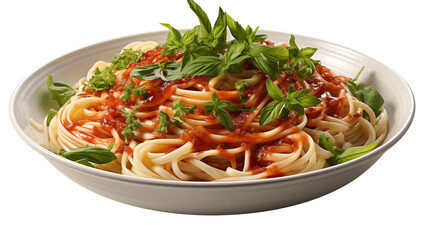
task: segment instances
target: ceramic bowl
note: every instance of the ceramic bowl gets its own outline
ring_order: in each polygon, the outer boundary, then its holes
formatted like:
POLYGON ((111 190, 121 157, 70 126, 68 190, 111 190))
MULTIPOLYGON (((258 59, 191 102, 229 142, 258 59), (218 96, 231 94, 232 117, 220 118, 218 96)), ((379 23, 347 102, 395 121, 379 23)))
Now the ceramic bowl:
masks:
MULTIPOLYGON (((309 46, 319 48, 314 59, 320 59, 324 65, 329 67, 338 74, 353 77, 365 65, 365 70, 360 77, 360 82, 368 83, 375 86, 384 97, 385 105, 390 121, 388 136, 383 144, 369 154, 346 163, 307 173, 270 179, 236 182, 180 182, 139 178, 112 173, 84 166, 60 157, 39 145, 41 134, 31 130, 30 119, 41 122, 53 103, 50 99, 46 86, 46 78, 50 73, 58 81, 72 85, 87 73, 88 69, 98 60, 110 61, 114 55, 130 42, 151 40, 160 43, 165 41, 167 32, 154 32, 120 38, 104 42, 80 49, 56 59, 42 67, 20 83, 12 96, 9 109, 11 121, 17 132, 28 145, 48 159, 49 162, 65 175, 79 184, 103 196, 128 204, 149 209, 171 212, 193 214, 229 214, 254 212, 286 207, 320 197, 345 185, 357 178, 370 167, 406 133, 413 119, 415 108, 414 98, 411 90, 405 81, 396 73, 381 63, 363 54, 336 44, 304 36, 296 36, 297 46, 309 46)), ((287 33, 261 31, 269 36, 270 40, 276 42, 287 42, 291 35, 287 33)))

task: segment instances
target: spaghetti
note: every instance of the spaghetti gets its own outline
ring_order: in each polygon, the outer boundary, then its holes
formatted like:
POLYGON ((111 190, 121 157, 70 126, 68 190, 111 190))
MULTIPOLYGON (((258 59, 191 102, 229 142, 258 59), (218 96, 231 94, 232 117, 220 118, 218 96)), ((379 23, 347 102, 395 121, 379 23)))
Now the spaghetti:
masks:
POLYGON ((331 70, 311 58, 317 49, 309 47, 299 49, 292 34, 289 44, 275 45, 249 26, 245 29, 220 8, 218 17, 213 27, 204 11, 192 0, 187 1, 201 23, 183 35, 169 24, 161 24, 170 30, 165 43, 161 46, 154 42, 134 42, 124 47, 112 62, 97 61, 85 77, 79 80, 73 88, 65 84, 54 82, 50 75, 47 84, 52 97, 61 107, 58 111, 50 110, 43 126, 38 126, 44 133, 46 147, 56 153, 78 163, 121 174, 147 178, 188 181, 240 181, 292 175, 315 170, 345 162, 368 153, 386 138, 388 127, 388 116, 383 106, 384 100, 374 87, 357 85, 356 80, 334 74, 331 70), (235 39, 227 42, 227 28, 235 39))
POLYGON ((253 111, 230 112, 233 122, 233 131, 229 132, 213 114, 204 112, 204 104, 211 101, 214 93, 222 100, 241 106, 239 90, 233 89, 224 74, 213 78, 206 75, 185 77, 174 81, 164 81, 159 78, 152 80, 140 80, 130 76, 131 71, 137 67, 169 61, 179 62, 184 58, 181 53, 171 56, 160 56, 163 48, 152 42, 139 42, 128 45, 123 49, 143 50, 145 53, 139 62, 114 73, 116 78, 111 89, 95 92, 85 86, 92 77, 96 69, 103 70, 112 64, 105 62, 98 62, 91 68, 86 77, 81 79, 74 88, 79 90, 58 112, 44 129, 46 140, 46 147, 57 154, 63 148, 66 152, 79 147, 90 146, 106 148, 113 143, 112 151, 117 156, 117 160, 104 165, 94 164, 97 168, 127 175, 149 178, 175 180, 228 181, 248 180, 290 175, 321 169, 328 166, 326 159, 332 156, 331 152, 321 147, 317 142, 323 133, 328 137, 334 146, 345 148, 366 145, 375 142, 382 142, 387 135, 388 117, 384 108, 380 109, 381 113, 377 117, 372 109, 352 95, 346 84, 352 79, 336 75, 326 67, 319 65, 309 79, 300 79, 295 75, 283 71, 274 82, 283 91, 292 85, 296 89, 312 89, 311 94, 321 99, 321 104, 305 109, 305 114, 301 115, 292 110, 286 118, 278 118, 263 126, 259 124, 262 109, 272 100, 264 90, 268 76, 249 64, 243 68, 242 73, 233 73, 230 77, 232 82, 245 81, 250 83, 251 87, 243 92, 248 99, 245 106, 253 111), (141 126, 127 142, 122 133, 127 126, 124 111, 130 113, 134 110, 134 118, 140 122, 141 126), (131 83, 137 86, 144 86, 148 94, 145 98, 132 95, 127 103, 120 97, 124 95, 124 88, 131 83), (181 122, 180 126, 171 125, 164 134, 157 131, 161 112, 166 113, 170 119, 181 122), (174 116, 173 103, 179 100, 187 108, 197 106, 192 113, 183 113, 181 117, 174 116))

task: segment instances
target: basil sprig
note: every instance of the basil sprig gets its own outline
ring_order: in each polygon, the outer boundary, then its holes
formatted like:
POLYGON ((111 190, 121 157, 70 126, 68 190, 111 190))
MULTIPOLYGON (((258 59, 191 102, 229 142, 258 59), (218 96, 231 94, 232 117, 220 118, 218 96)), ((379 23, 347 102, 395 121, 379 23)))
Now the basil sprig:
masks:
POLYGON ((139 119, 135 117, 134 113, 136 109, 134 109, 130 112, 129 113, 124 109, 119 110, 121 111, 126 118, 125 124, 126 122, 127 126, 128 127, 125 127, 121 133, 124 137, 126 145, 127 143, 128 145, 128 138, 133 137, 135 137, 134 131, 135 131, 139 130, 142 126, 142 125, 139 119))
POLYGON ((281 90, 278 86, 273 83, 271 79, 267 79, 266 84, 266 88, 269 95, 273 100, 262 109, 261 114, 259 121, 260 126, 265 125, 275 119, 279 114, 281 118, 285 118, 289 113, 291 109, 295 110, 298 114, 303 115, 304 113, 304 108, 313 106, 317 105, 321 103, 320 99, 310 94, 313 89, 306 89, 298 91, 290 84, 286 98, 283 94, 281 90))
POLYGON ((160 24, 166 27, 171 31, 167 34, 167 39, 164 45, 163 44, 163 49, 161 53, 161 56, 168 55, 175 55, 177 51, 181 52, 185 52, 194 45, 195 37, 195 30, 190 30, 184 33, 183 37, 179 31, 171 26, 170 24, 166 23, 162 23, 160 24))
POLYGON ((375 87, 371 86, 364 86, 356 84, 356 82, 358 78, 364 69, 364 67, 362 67, 358 74, 356 76, 352 81, 348 82, 346 82, 346 84, 353 96, 357 98, 359 101, 363 102, 369 106, 374 112, 377 117, 381 112, 380 113, 380 109, 384 103, 384 100, 382 96, 377 90, 375 87))
POLYGON ((169 127, 173 125, 178 127, 181 128, 181 122, 177 120, 172 120, 166 112, 160 111, 159 119, 159 123, 157 127, 157 131, 161 133, 167 133, 169 128, 169 127))
POLYGON ((181 99, 180 99, 173 101, 172 109, 176 111, 175 112, 174 117, 178 117, 183 121, 184 121, 183 114, 188 113, 194 113, 194 110, 197 108, 196 105, 194 105, 191 107, 187 107, 182 103, 181 99))
POLYGON ((223 10, 219 8, 218 16, 213 27, 212 26, 210 20, 207 15, 201 7, 192 0, 187 0, 188 3, 191 9, 197 16, 199 20, 200 24, 195 27, 194 28, 196 36, 196 41, 198 46, 205 46, 216 51, 221 51, 225 48, 226 44, 227 26, 226 20, 226 16, 223 10))
POLYGON ((228 131, 232 132, 233 130, 234 123, 230 114, 225 110, 236 111, 251 111, 254 109, 246 109, 241 107, 241 106, 233 104, 229 101, 223 100, 220 101, 218 96, 216 92, 212 94, 212 100, 213 101, 204 103, 205 107, 205 111, 206 113, 210 113, 214 111, 214 115, 228 131))
POLYGON ((229 15, 225 13, 228 27, 229 28, 232 35, 235 39, 234 41, 239 41, 237 42, 245 43, 248 45, 252 43, 264 41, 267 37, 267 35, 263 34, 256 34, 259 27, 256 27, 254 31, 250 26, 247 26, 245 30, 237 21, 236 21, 229 15))
POLYGON ((73 88, 66 84, 58 82, 54 82, 52 75, 48 75, 47 80, 47 87, 51 96, 51 98, 57 102, 60 107, 64 105, 70 98, 76 94, 76 92, 73 88))
POLYGON ((181 67, 181 63, 179 62, 174 62, 169 61, 165 62, 149 65, 134 68, 131 72, 130 75, 135 78, 143 80, 153 80, 159 78, 160 78, 164 81, 173 81, 182 78, 182 74, 180 71, 181 67))
POLYGON ((108 149, 106 149, 95 147, 81 147, 72 149, 67 152, 63 149, 60 150, 58 154, 59 155, 68 159, 87 166, 94 167, 92 163, 99 164, 106 164, 118 158, 110 151, 113 146, 114 145, 110 145, 108 149))
POLYGON ((288 48, 289 52, 289 60, 283 61, 280 62, 280 70, 287 71, 292 74, 296 73, 300 79, 308 79, 316 70, 314 66, 320 64, 320 60, 314 60, 311 58, 317 50, 317 48, 306 47, 301 49, 299 49, 295 41, 295 36, 292 34, 289 43, 290 47, 288 48))
POLYGON ((195 59, 186 65, 182 70, 183 74, 191 76, 196 75, 208 75, 214 77, 227 72, 241 72, 241 65, 249 56, 242 54, 245 47, 246 46, 242 43, 237 42, 230 45, 224 54, 220 54, 216 56, 202 56, 195 59))
POLYGON ((331 166, 343 163, 359 157, 364 155, 372 151, 378 144, 378 142, 375 142, 371 144, 365 146, 357 147, 353 147, 345 149, 334 146, 332 144, 329 138, 327 138, 325 134, 322 134, 319 139, 319 145, 329 151, 334 155, 328 159, 327 158, 327 163, 331 166))
MULTIPOLYGON (((162 55, 175 55, 177 51, 183 52, 183 57, 181 63, 180 70, 175 73, 173 78, 161 78, 166 81, 181 78, 180 74, 189 76, 202 75, 217 76, 224 73, 235 72, 240 72, 242 63, 247 59, 258 69, 268 75, 274 78, 279 78, 280 71, 287 71, 294 75, 295 71, 301 79, 308 79, 315 70, 315 65, 319 64, 319 61, 311 59, 317 48, 307 48, 299 49, 295 42, 295 36, 291 36, 289 47, 274 47, 258 44, 268 37, 263 34, 257 34, 258 27, 253 30, 249 25, 245 28, 220 8, 218 16, 214 25, 212 26, 209 18, 202 8, 192 0, 188 0, 188 4, 199 20, 200 24, 181 35, 179 31, 166 23, 161 24, 171 30, 163 47, 162 55), (229 42, 226 41, 227 28, 235 39, 229 42)), ((135 72, 133 74, 138 77, 140 75, 135 72)))

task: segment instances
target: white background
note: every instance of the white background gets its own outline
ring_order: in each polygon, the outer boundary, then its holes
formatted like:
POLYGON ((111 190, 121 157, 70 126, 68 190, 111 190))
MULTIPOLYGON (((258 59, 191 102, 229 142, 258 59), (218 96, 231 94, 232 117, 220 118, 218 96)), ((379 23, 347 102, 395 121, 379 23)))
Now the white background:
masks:
POLYGON ((265 212, 230 216, 198 216, 165 213, 133 207, 104 198, 79 186, 54 169, 43 157, 25 145, 13 129, 7 114, 9 101, 11 94, 20 81, 46 63, 66 53, 94 43, 128 35, 165 29, 157 23, 166 22, 177 28, 190 28, 197 24, 197 19, 184 1, 105 1, 14 1, 2 2, 0 18, 1 29, 0 60, 2 90, 1 99, 2 121, 1 128, 2 154, 0 176, 0 239, 7 239, 178 239, 271 239, 275 238, 308 239, 428 239, 429 199, 428 195, 429 161, 427 152, 427 105, 429 42, 428 13, 423 1, 275 1, 271 0, 257 1, 197 1, 214 20, 219 5, 243 25, 259 26, 263 29, 281 31, 310 36, 340 44, 364 53, 384 63, 399 73, 407 80, 414 92, 417 104, 415 120, 408 133, 369 170, 352 183, 326 196, 297 206, 265 212))

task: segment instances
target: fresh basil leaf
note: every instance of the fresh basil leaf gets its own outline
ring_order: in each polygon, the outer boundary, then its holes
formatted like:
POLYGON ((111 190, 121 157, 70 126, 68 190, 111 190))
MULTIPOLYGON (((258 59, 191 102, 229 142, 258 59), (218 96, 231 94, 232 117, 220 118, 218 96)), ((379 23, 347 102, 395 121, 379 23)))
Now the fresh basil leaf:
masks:
POLYGON ((317 48, 306 47, 306 48, 299 49, 295 41, 295 36, 291 35, 288 48, 289 56, 289 60, 285 61, 283 59, 280 63, 280 68, 282 71, 286 71, 292 74, 296 73, 300 79, 306 79, 310 78, 312 74, 316 71, 315 66, 316 65, 320 64, 320 61, 312 59, 311 58, 317 50, 317 48))
POLYGON ((339 164, 355 159, 368 153, 372 151, 378 144, 378 142, 374 142, 374 143, 364 146, 358 147, 353 147, 345 149, 341 154, 333 156, 327 160, 328 164, 331 166, 339 164))
POLYGON ((224 14, 226 15, 226 21, 229 28, 232 36, 239 42, 247 42, 247 34, 244 28, 228 14, 224 14))
POLYGON ((331 166, 346 162, 364 155, 372 151, 378 144, 377 142, 364 146, 358 147, 353 147, 345 149, 333 146, 329 138, 327 138, 325 134, 322 134, 319 139, 319 145, 329 151, 334 155, 328 159, 327 160, 328 164, 331 166))
POLYGON ((266 88, 269 95, 272 99, 279 101, 283 101, 284 97, 283 93, 279 87, 270 79, 267 79, 266 84, 266 88))
POLYGON ((58 82, 54 82, 52 76, 48 74, 47 81, 47 87, 51 96, 51 98, 57 102, 60 107, 64 105, 70 98, 76 94, 76 92, 73 88, 66 84, 58 82))
POLYGON ((225 109, 221 108, 217 109, 215 109, 214 115, 228 131, 232 132, 233 130, 233 126, 234 124, 230 115, 225 109))
POLYGON ((52 119, 56 116, 58 111, 53 109, 50 109, 48 112, 46 124, 48 125, 46 126, 49 126, 52 119))
POLYGON ((250 58, 250 62, 258 69, 264 73, 274 78, 278 78, 279 77, 279 73, 278 64, 279 63, 270 61, 265 58, 261 56, 254 56, 250 58))
POLYGON ((193 60, 189 63, 182 69, 182 73, 185 75, 191 76, 202 75, 208 75, 214 77, 219 75, 221 71, 220 67, 222 63, 222 61, 219 57, 211 56, 203 56, 197 58, 193 60))
POLYGON ((91 167, 95 168, 94 167, 94 165, 90 163, 88 159, 86 158, 78 160, 74 161, 77 163, 91 167))
POLYGON ((205 107, 205 111, 206 113, 210 113, 214 110, 214 115, 228 131, 232 132, 234 123, 231 116, 226 110, 227 109, 231 111, 252 111, 252 109, 243 109, 243 108, 228 101, 224 100, 220 101, 218 96, 217 93, 213 93, 212 96, 212 100, 213 101, 204 103, 205 107))
POLYGON ((201 25, 207 33, 211 33, 212 30, 211 23, 207 15, 201 7, 192 0, 187 0, 188 3, 193 12, 196 14, 199 20, 201 25))
POLYGON ((164 81, 173 81, 182 78, 183 76, 180 70, 181 68, 181 63, 179 62, 165 62, 161 63, 150 65, 143 66, 134 68, 131 72, 130 75, 135 78, 143 80, 153 80, 159 78, 160 78, 164 81))
POLYGON ((266 125, 277 117, 283 109, 284 107, 284 103, 280 101, 274 100, 268 104, 262 109, 261 114, 259 121, 259 125, 262 126, 266 125))
POLYGON ((372 86, 366 86, 366 87, 359 85, 357 85, 355 81, 356 81, 364 69, 364 67, 362 67, 358 74, 355 77, 352 81, 348 82, 346 82, 346 84, 353 96, 357 98, 359 101, 363 102, 369 106, 374 112, 377 117, 381 113, 379 109, 383 106, 384 102, 382 95, 378 92, 376 88, 372 86))
POLYGON ((375 87, 371 86, 366 86, 362 91, 362 93, 364 97, 364 101, 367 105, 371 107, 377 117, 381 113, 380 109, 383 105, 384 104, 384 100, 380 93, 377 91, 375 87))
POLYGON ((266 84, 267 93, 274 101, 268 104, 263 108, 261 112, 261 116, 259 121, 260 127, 270 122, 276 118, 280 114, 281 118, 287 117, 292 107, 298 114, 305 115, 304 108, 314 106, 321 103, 321 100, 318 98, 308 94, 313 90, 309 89, 306 89, 298 91, 291 85, 289 86, 288 93, 285 98, 279 87, 273 83, 271 79, 267 79, 266 84))
POLYGON ((353 81, 349 81, 351 82, 346 82, 346 84, 353 96, 357 98, 359 101, 363 102, 363 98, 364 98, 363 94, 360 89, 358 85, 353 81))
POLYGON ((257 57, 262 55, 263 57, 272 62, 284 61, 289 59, 289 51, 287 47, 272 47, 265 45, 252 45, 249 49, 247 53, 248 55, 257 57))
POLYGON ((82 147, 71 149, 71 150, 67 152, 62 149, 62 152, 60 149, 59 155, 73 161, 78 161, 80 160, 84 162, 90 162, 98 164, 105 164, 117 159, 117 157, 110 151, 106 149, 95 147, 91 147, 87 146, 89 147, 82 147))
MULTIPOLYGON (((289 87, 287 99, 293 104, 298 104, 303 107, 305 108, 307 107, 311 107, 317 105, 321 103, 320 99, 310 94, 312 91, 312 89, 305 89, 298 91, 291 85, 289 87)), ((303 115, 303 113, 301 114, 299 115, 303 115)))
POLYGON ((319 138, 319 145, 329 151, 333 154, 335 155, 336 153, 335 154, 335 149, 333 145, 332 144, 332 143, 328 137, 323 133, 319 138))
POLYGON ((190 30, 184 33, 183 38, 181 35, 179 31, 171 26, 171 25, 166 23, 162 23, 160 24, 170 29, 170 33, 167 35, 167 39, 164 45, 163 44, 163 49, 161 53, 161 56, 168 55, 175 55, 177 51, 181 52, 185 52, 187 50, 192 46, 193 46, 195 38, 195 30, 190 30))

